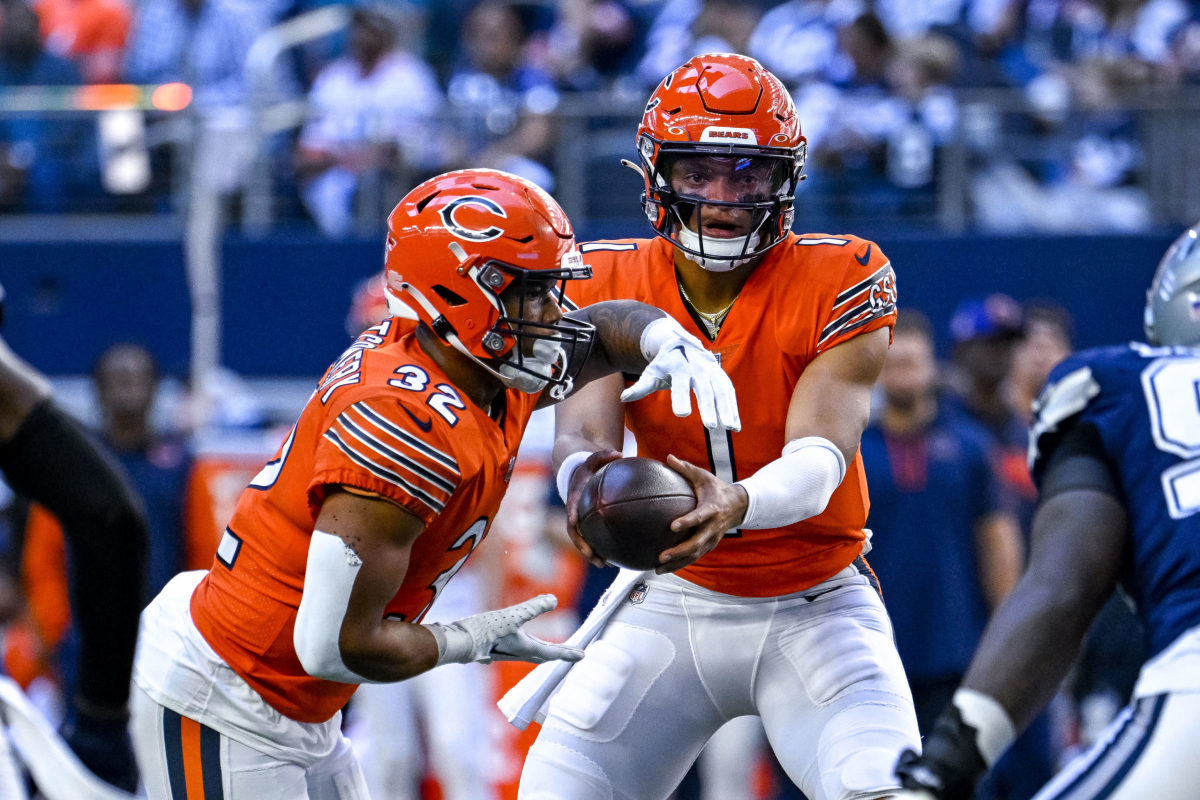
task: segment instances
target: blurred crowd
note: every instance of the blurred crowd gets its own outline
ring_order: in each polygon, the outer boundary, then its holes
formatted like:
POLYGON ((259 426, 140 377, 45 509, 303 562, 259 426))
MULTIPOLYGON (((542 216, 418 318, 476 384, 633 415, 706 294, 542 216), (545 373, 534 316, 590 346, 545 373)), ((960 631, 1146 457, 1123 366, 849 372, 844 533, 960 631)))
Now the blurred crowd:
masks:
POLYGON ((633 116, 660 76, 699 52, 730 51, 752 55, 786 82, 795 97, 810 148, 809 179, 801 193, 809 229, 888 211, 889 216, 932 216, 950 142, 971 176, 965 183, 978 227, 989 230, 1114 231, 1145 229, 1155 220, 1141 179, 1148 153, 1135 107, 1155 92, 1200 82, 1200 10, 1187 0, 746 0, 565 0, 555 3, 496 0, 392 0, 352 5, 347 24, 315 25, 313 16, 337 4, 313 0, 0 0, 0 209, 45 212, 110 207, 159 211, 172 203, 164 188, 191 179, 236 198, 256 157, 267 160, 282 215, 310 222, 332 237, 376 229, 392 200, 421 177, 461 165, 499 167, 528 177, 553 190, 565 110, 617 108, 633 116), (146 126, 142 117, 4 112, 3 97, 31 97, 21 88, 117 82, 140 84, 186 83, 192 90, 188 128, 146 126), (275 62, 264 58, 263 35, 287 23, 294 43, 275 62), (264 115, 298 105, 301 113, 264 115))

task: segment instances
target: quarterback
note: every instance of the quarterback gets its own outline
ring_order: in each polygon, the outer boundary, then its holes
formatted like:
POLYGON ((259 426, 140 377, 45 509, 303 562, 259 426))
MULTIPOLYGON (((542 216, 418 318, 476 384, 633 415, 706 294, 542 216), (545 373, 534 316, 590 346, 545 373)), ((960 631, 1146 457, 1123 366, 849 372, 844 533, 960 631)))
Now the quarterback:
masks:
POLYGON ((732 387, 713 356, 661 312, 638 302, 606 303, 564 317, 560 302, 564 281, 587 277, 569 222, 553 199, 525 179, 493 170, 465 170, 434 177, 412 190, 389 216, 386 261, 387 298, 395 316, 368 330, 328 369, 278 453, 245 488, 209 570, 178 575, 143 613, 135 669, 135 745, 150 798, 248 800, 366 800, 363 776, 340 729, 341 710, 360 683, 399 681, 444 664, 500 660, 579 660, 580 650, 533 639, 521 627, 556 604, 551 594, 444 624, 421 624, 423 615, 486 534, 504 492, 523 432, 535 407, 561 400, 576 386, 617 370, 643 374, 627 400, 670 386, 687 414, 692 390, 707 424, 738 426, 732 387))
MULTIPOLYGON (((583 484, 601 465, 617 457, 626 424, 635 435, 639 454, 665 460, 693 482, 701 502, 672 526, 695 529, 690 538, 660 555, 660 566, 615 614, 549 702, 544 725, 524 767, 519 795, 525 800, 660 800, 670 794, 711 735, 731 718, 757 714, 787 775, 812 800, 888 797, 900 788, 891 770, 896 753, 919 742, 912 701, 874 576, 862 557, 867 549, 867 489, 858 447, 897 311, 892 265, 876 244, 851 235, 792 234, 794 196, 807 151, 793 102, 782 84, 755 60, 734 54, 701 55, 669 74, 650 97, 635 141, 644 182, 643 205, 658 238, 592 242, 581 247, 595 278, 568 291, 578 305, 616 298, 642 300, 665 310, 719 359, 740 393, 741 430, 710 430, 678 418, 657 397, 622 406, 622 375, 594 382, 557 409, 555 456, 572 529, 583 484)), ((572 538, 586 557, 595 557, 573 529, 572 538)))
POLYGON ((1200 470, 1200 224, 1181 235, 1162 258, 1150 287, 1144 313, 1147 342, 1094 349, 1069 357, 1052 371, 1037 402, 1030 437, 1031 470, 1040 490, 1028 570, 990 621, 963 682, 927 740, 924 755, 905 753, 897 769, 912 800, 965 800, 973 795, 977 780, 1051 698, 1078 654, 1084 634, 1109 595, 1119 586, 1133 603, 1144 629, 1149 657, 1141 671, 1130 703, 1090 751, 1077 758, 1035 796, 1035 800, 1183 800, 1196 797, 1200 774, 1195 748, 1200 726, 1200 470))

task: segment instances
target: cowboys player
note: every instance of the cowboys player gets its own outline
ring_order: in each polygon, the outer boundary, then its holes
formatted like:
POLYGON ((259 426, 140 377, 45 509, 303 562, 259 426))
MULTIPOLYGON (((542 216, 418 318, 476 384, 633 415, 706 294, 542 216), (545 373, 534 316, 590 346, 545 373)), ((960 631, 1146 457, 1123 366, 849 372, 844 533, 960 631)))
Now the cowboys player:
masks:
POLYGON ((964 681, 925 744, 923 756, 906 750, 896 768, 910 800, 957 800, 971 797, 977 781, 1052 696, 1077 655, 1083 635, 1113 589, 1119 586, 1132 600, 1146 632, 1150 660, 1143 666, 1131 702, 1096 744, 1044 787, 1034 800, 1182 800, 1196 797, 1200 771, 1194 747, 1200 728, 1200 450, 1200 224, 1183 233, 1163 256, 1148 293, 1145 311, 1146 342, 1095 349, 1068 358, 1053 371, 1036 405, 1029 457, 1040 494, 1028 571, 991 620, 964 681))

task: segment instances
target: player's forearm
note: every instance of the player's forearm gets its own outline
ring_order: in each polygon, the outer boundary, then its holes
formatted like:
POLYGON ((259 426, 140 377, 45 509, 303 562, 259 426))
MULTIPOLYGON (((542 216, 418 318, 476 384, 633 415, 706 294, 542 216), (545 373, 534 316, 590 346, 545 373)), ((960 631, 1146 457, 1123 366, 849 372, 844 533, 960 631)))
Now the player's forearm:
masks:
POLYGON ((1008 711, 1019 731, 1047 704, 1072 665, 1092 620, 1116 585, 1125 537, 1126 517, 1118 499, 1090 488, 1053 493, 1051 478, 1055 475, 1053 465, 1042 485, 1043 496, 1033 523, 1031 560, 1025 574, 992 617, 963 684, 996 698, 1008 711))
POLYGON ((348 669, 368 682, 394 682, 411 678, 437 666, 440 651, 436 638, 427 626, 394 620, 384 620, 364 635, 343 628, 340 644, 342 660, 348 669))
POLYGON ((1007 711, 1017 731, 1023 730, 1051 699, 1073 664, 1091 620, 1091 614, 1081 614, 1078 605, 1056 586, 1038 577, 1026 574, 993 615, 962 685, 995 698, 1007 711))
POLYGON ((552 456, 555 472, 561 467, 564 459, 574 453, 622 449, 624 438, 624 408, 620 400, 620 395, 624 382, 618 374, 592 382, 555 407, 555 439, 552 456))
MULTIPOLYGON (((592 377, 615 372, 639 373, 647 364, 649 360, 642 350, 642 335, 648 325, 655 320, 667 316, 663 311, 640 302, 629 300, 602 301, 572 312, 571 316, 590 323, 596 327, 596 342, 585 369, 585 374, 592 377)), ((580 380, 585 381, 582 374, 580 380)))

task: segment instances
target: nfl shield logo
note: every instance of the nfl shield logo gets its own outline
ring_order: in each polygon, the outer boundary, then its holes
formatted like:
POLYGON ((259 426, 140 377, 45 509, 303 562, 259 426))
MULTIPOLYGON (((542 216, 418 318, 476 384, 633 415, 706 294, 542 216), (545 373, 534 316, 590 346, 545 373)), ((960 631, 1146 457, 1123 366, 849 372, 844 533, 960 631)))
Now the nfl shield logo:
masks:
POLYGON ((636 605, 643 602, 648 592, 648 585, 644 582, 639 582, 631 589, 628 599, 631 604, 636 605))

